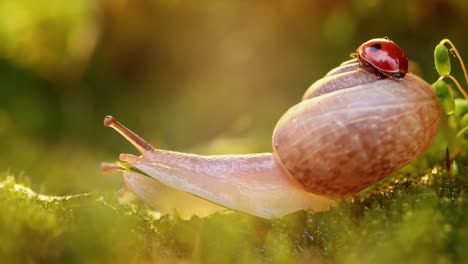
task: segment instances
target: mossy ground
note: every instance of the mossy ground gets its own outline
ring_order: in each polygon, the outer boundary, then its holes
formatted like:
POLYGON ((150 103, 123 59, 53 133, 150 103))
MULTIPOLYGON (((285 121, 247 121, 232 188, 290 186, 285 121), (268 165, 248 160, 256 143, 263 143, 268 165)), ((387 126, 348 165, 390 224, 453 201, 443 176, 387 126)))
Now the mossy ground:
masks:
POLYGON ((269 221, 228 210, 203 218, 193 217, 189 220, 184 220, 175 215, 156 218, 153 211, 142 204, 121 204, 113 193, 93 193, 79 196, 61 197, 40 196, 21 186, 28 186, 27 182, 4 176, 0 191, 0 258, 7 263, 84 263, 137 263, 146 262, 167 263, 175 262, 218 263, 400 263, 459 263, 468 261, 468 201, 468 175, 463 160, 459 160, 459 171, 457 175, 447 175, 445 168, 438 165, 419 174, 400 173, 386 180, 367 192, 341 202, 337 207, 325 212, 298 212, 283 218, 269 221))

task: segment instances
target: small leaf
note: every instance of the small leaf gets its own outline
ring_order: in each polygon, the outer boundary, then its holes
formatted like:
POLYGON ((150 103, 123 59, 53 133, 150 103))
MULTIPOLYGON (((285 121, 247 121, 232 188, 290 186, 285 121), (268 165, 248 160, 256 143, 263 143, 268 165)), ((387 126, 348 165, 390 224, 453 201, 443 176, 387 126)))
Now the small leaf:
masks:
POLYGON ((465 114, 460 120, 460 125, 463 129, 464 128, 468 127, 468 114, 465 114))
POLYGON ((449 52, 447 48, 444 45, 438 44, 435 49, 434 52, 434 57, 436 69, 440 76, 447 76, 450 74, 451 70, 451 66, 449 56, 449 52))
POLYGON ((455 114, 458 118, 462 118, 467 112, 468 114, 468 100, 460 98, 456 98, 455 101, 455 114))
POLYGON ((457 176, 459 171, 457 163, 455 160, 453 160, 451 165, 450 176, 455 177, 453 176, 457 176))
POLYGON ((438 80, 434 85, 435 93, 441 107, 444 112, 448 115, 450 115, 454 113, 455 107, 455 103, 453 95, 448 87, 448 85, 442 80, 438 80))
POLYGON ((461 131, 458 132, 457 137, 458 138, 462 140, 463 142, 468 143, 468 127, 463 128, 461 131))

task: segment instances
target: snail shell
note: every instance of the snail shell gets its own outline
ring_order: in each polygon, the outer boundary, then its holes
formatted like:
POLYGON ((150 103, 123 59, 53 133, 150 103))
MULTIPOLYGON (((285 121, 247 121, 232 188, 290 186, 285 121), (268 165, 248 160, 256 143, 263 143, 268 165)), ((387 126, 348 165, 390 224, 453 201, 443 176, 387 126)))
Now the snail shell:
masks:
POLYGON ((402 80, 390 78, 382 79, 370 71, 357 67, 357 62, 347 62, 341 67, 337 68, 315 83, 306 92, 302 102, 292 107, 281 117, 273 133, 273 145, 277 159, 291 176, 303 185, 306 190, 329 197, 340 197, 356 193, 404 166, 413 160, 429 147, 438 130, 440 117, 440 110, 431 86, 415 75, 409 74, 402 80))

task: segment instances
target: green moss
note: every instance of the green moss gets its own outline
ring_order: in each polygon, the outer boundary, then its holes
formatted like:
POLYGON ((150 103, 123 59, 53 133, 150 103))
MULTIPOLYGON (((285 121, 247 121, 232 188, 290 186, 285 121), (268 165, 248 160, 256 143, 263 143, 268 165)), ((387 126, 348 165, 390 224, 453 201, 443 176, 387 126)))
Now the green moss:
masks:
POLYGON ((187 261, 202 263, 292 263, 314 261, 325 263, 384 263, 407 262, 417 263, 438 262, 463 262, 468 260, 468 254, 465 250, 468 246, 468 177, 465 164, 461 158, 459 175, 448 176, 442 167, 437 167, 421 176, 396 175, 358 196, 341 201, 337 207, 325 212, 298 212, 279 219, 268 221, 237 212, 227 210, 204 218, 194 217, 186 221, 175 215, 156 218, 144 204, 123 205, 111 194, 90 194, 78 196, 62 197, 41 196, 24 187, 25 183, 16 183, 11 177, 5 178, 0 189, 0 250, 1 258, 13 262, 29 263, 42 262, 85 262, 89 263, 114 262, 154 262, 161 263, 187 261))

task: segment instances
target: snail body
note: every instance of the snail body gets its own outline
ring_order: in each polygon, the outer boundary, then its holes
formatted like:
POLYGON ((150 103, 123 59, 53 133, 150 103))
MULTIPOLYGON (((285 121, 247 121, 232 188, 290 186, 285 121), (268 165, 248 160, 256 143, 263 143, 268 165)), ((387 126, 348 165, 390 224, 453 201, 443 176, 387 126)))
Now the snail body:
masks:
MULTIPOLYGON (((319 211, 327 209, 336 202, 331 199, 305 191, 302 186, 288 176, 276 161, 272 153, 265 153, 238 155, 223 155, 205 156, 155 149, 135 135, 131 137, 127 137, 140 151, 142 155, 138 157, 130 154, 121 154, 120 159, 149 177, 133 172, 124 172, 124 180, 127 188, 152 206, 159 209, 163 202, 161 198, 170 198, 173 207, 179 209, 185 205, 193 207, 193 201, 203 208, 201 212, 197 210, 197 215, 204 215, 219 210, 219 206, 210 204, 210 202, 265 218, 271 218, 284 215, 299 210, 309 208, 319 211), (143 142, 146 148, 140 148, 143 142), (188 199, 188 194, 195 195, 188 199), (178 207, 176 203, 181 203, 178 207)), ((105 124, 117 129, 120 133, 132 133, 111 117, 106 117, 105 124)))
MULTIPOLYGON (((429 147, 438 130, 440 111, 437 101, 430 85, 418 77, 409 73, 402 79, 381 77, 370 69, 361 66, 359 60, 355 59, 344 63, 313 84, 305 93, 302 101, 289 109, 279 120, 273 133, 273 153, 234 155, 204 156, 156 149, 109 116, 104 120, 105 125, 112 127, 129 140, 140 152, 141 156, 121 154, 119 158, 134 170, 124 170, 124 180, 127 188, 156 208, 162 196, 172 194, 193 199, 197 202, 210 204, 209 201, 221 206, 237 210, 267 219, 281 216, 300 210, 310 209, 316 211, 326 210, 335 204, 338 198, 355 194, 399 169, 413 160, 429 147)), ((210 212, 221 208, 213 205, 210 212)), ((176 202, 183 204, 182 198, 176 202)))

